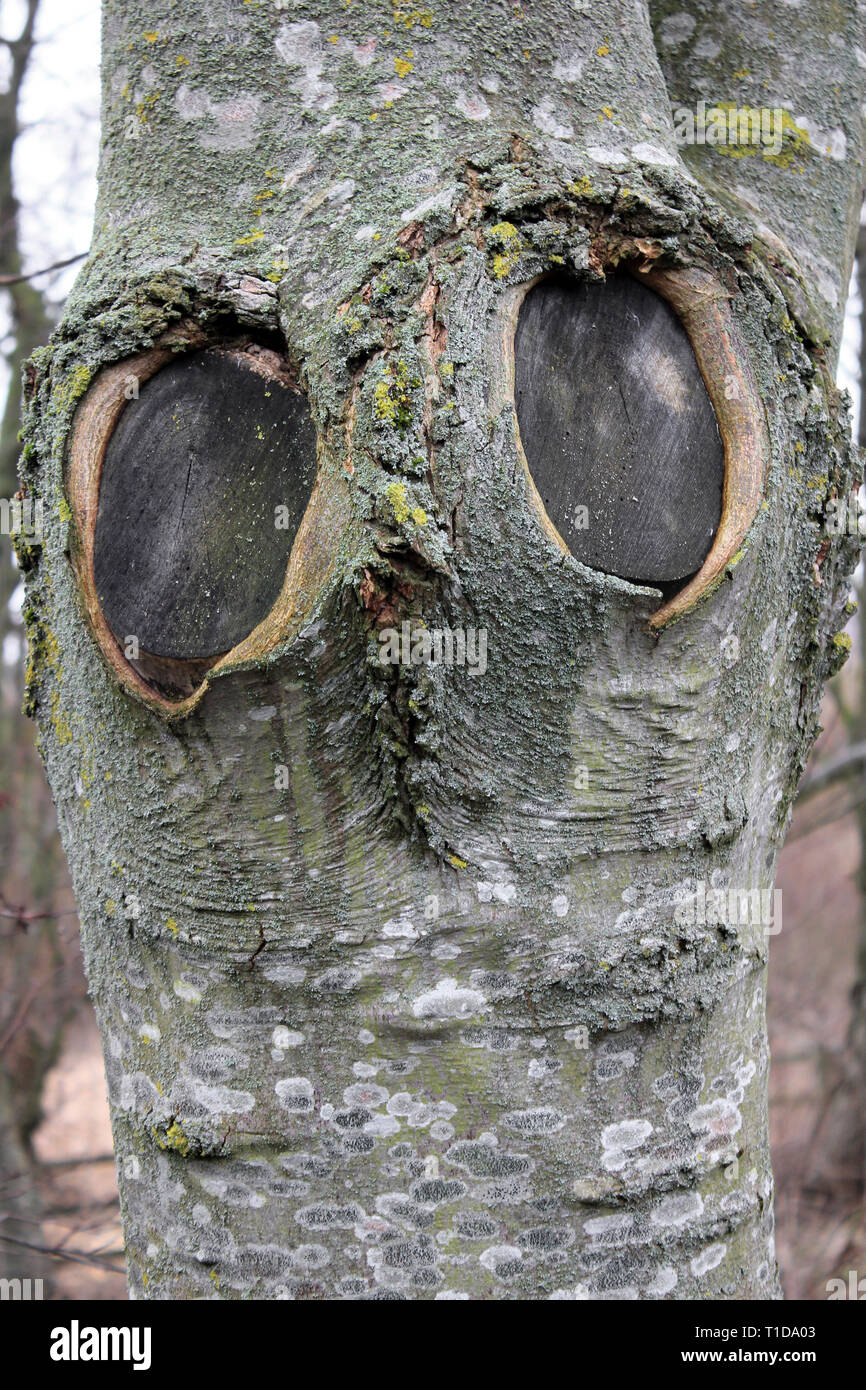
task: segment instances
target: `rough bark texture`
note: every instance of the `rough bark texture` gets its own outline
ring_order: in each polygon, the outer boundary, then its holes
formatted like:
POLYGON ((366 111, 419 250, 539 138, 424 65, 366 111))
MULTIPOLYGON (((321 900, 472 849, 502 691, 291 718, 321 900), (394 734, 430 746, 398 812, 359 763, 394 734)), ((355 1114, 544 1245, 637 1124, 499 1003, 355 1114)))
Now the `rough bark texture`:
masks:
POLYGON ((660 45, 677 101, 722 100, 664 39, 678 23, 699 58, 701 40, 745 46, 758 79, 726 78, 730 100, 798 109, 806 55, 832 43, 832 122, 845 132, 844 151, 797 147, 800 177, 751 152, 749 200, 732 191, 720 151, 723 208, 701 163, 680 160, 647 7, 642 3, 398 4, 189 5, 109 0, 105 13, 104 156, 94 249, 51 347, 35 363, 24 477, 46 502, 47 542, 30 572, 31 694, 81 908, 87 970, 104 1037, 133 1294, 145 1298, 773 1298, 777 1292, 766 1125, 765 930, 761 924, 705 924, 682 908, 704 885, 768 890, 796 786, 815 733, 822 681, 840 663, 854 540, 824 536, 826 498, 854 487, 856 468, 831 377, 862 177, 862 119, 851 38, 857 6, 767 6, 798 60, 774 65, 740 14, 659 6, 660 45), (239 332, 285 342, 307 392, 318 433, 319 480, 281 622, 211 672, 205 694, 171 713, 130 694, 92 635, 68 553, 77 543, 62 474, 72 418, 102 369, 148 349, 171 330, 178 342, 239 332), (555 542, 524 467, 507 369, 517 289, 550 272, 595 281, 621 264, 694 267, 729 301, 765 406, 771 457, 761 511, 720 587, 671 628, 648 630, 660 594, 581 566, 555 542), (380 665, 378 629, 423 621, 430 628, 487 629, 488 669, 380 665))

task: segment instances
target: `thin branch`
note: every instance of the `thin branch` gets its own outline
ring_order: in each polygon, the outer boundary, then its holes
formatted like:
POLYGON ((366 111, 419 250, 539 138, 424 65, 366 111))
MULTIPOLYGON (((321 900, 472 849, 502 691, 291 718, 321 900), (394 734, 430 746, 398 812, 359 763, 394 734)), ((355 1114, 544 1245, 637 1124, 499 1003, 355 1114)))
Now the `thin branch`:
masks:
POLYGON ((86 251, 54 263, 37 271, 13 275, 0 275, 0 286, 6 286, 26 282, 54 271, 62 269, 84 259, 88 255, 86 251))
POLYGON ((837 822, 856 812, 866 801, 866 796, 862 792, 855 796, 844 797, 837 801, 826 811, 803 827, 799 829, 796 822, 787 835, 785 842, 787 846, 837 822))
POLYGON ((40 1160, 38 1164, 39 1170, 65 1169, 92 1164, 114 1162, 115 1156, 113 1151, 99 1154, 75 1158, 40 1160))
MULTIPOLYGON (((92 1255, 82 1251, 67 1250, 59 1246, 51 1247, 18 1239, 0 1232, 0 1243, 15 1246, 48 1256, 63 1261, 88 1265, 117 1274, 125 1274, 125 1269, 111 1263, 107 1259, 92 1255)), ((121 1250, 113 1253, 122 1254, 121 1250)))
POLYGON ((0 911, 0 918, 13 920, 25 927, 27 923, 43 920, 53 920, 58 918, 78 915, 75 909, 63 911, 42 912, 38 913, 0 911))
POLYGON ((860 772, 866 767, 866 740, 862 740, 843 749, 837 754, 820 761, 806 777, 801 785, 797 799, 798 804, 816 794, 835 782, 860 772))

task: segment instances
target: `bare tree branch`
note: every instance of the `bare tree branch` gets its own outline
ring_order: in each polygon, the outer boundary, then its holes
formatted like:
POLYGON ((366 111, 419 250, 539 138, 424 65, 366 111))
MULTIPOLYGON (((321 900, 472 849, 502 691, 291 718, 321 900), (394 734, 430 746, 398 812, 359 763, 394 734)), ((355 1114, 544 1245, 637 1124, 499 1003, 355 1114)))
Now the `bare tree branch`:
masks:
POLYGON ((66 267, 84 259, 89 252, 86 251, 56 262, 37 271, 13 275, 0 275, 0 286, 7 286, 29 281, 35 278, 66 267))
POLYGON ((856 774, 866 767, 866 739, 850 745, 831 757, 821 760, 805 778, 801 785, 797 801, 801 802, 823 790, 836 781, 856 774))

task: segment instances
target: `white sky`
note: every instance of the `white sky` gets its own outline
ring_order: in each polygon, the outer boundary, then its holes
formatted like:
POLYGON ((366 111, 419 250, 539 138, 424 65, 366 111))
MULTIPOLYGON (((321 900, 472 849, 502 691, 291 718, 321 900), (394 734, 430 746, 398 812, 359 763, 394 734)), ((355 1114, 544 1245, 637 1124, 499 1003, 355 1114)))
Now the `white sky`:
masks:
MULTIPOLYGON (((37 44, 22 96, 22 133, 15 151, 15 188, 22 205, 22 243, 26 271, 31 271, 86 250, 90 241, 98 147, 100 10, 98 0, 42 0, 37 20, 37 44)), ((0 7, 0 35, 18 36, 25 8, 19 0, 2 0, 0 7)), ((59 302, 68 291, 78 267, 37 281, 59 302)), ((6 78, 0 63, 0 82, 6 78)))

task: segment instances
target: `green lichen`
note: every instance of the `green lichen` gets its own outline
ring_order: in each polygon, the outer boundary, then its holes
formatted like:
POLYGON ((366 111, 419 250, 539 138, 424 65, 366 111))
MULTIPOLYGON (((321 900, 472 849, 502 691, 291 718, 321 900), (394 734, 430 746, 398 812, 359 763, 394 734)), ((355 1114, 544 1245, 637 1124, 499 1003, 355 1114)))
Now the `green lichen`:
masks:
POLYGON ((386 425, 403 432, 411 425, 413 416, 412 403, 412 392, 421 385, 420 378, 410 376, 408 365, 402 359, 397 362, 388 362, 383 375, 374 388, 374 402, 376 415, 379 421, 386 425))
POLYGON ((68 375, 56 389, 54 396, 55 401, 58 407, 65 408, 77 401, 87 391, 92 379, 92 373, 91 368, 84 364, 80 364, 68 375))

